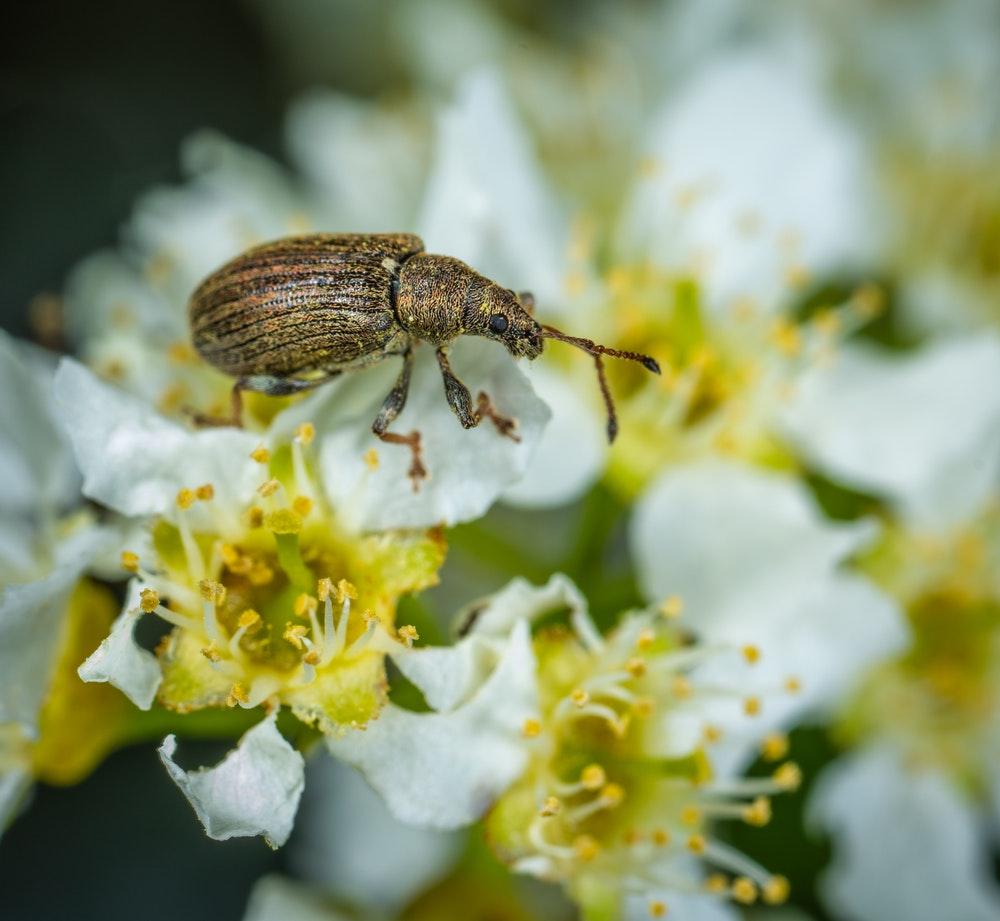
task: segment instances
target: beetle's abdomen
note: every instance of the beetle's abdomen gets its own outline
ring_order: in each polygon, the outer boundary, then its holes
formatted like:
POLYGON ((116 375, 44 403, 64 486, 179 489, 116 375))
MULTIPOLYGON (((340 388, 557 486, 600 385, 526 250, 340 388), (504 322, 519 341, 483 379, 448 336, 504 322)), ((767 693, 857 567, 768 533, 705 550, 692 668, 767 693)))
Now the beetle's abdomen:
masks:
POLYGON ((203 282, 190 299, 189 314, 193 344, 202 357, 221 370, 233 376, 260 374, 287 376, 313 369, 347 365, 382 350, 399 331, 393 307, 392 285, 401 263, 424 248, 421 239, 413 235, 323 235, 287 238, 253 248, 220 268, 203 282))

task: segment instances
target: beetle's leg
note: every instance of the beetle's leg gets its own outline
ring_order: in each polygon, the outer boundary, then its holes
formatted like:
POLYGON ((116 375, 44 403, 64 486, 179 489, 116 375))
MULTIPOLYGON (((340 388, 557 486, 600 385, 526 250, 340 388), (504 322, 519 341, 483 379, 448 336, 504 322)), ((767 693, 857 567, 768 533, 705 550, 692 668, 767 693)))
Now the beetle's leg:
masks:
POLYGON ((443 378, 446 396, 449 404, 465 429, 477 427, 483 418, 489 418, 499 433, 515 441, 521 441, 515 433, 517 423, 515 419, 501 415, 484 392, 478 394, 476 406, 473 410, 470 391, 455 375, 450 366, 445 349, 439 348, 436 353, 438 362, 443 378))
POLYGON ((217 426, 229 426, 242 427, 242 392, 249 390, 273 396, 286 396, 314 388, 336 376, 341 371, 332 371, 319 378, 306 380, 265 375, 255 375, 238 378, 234 384, 231 393, 231 413, 229 417, 213 417, 197 413, 192 414, 195 424, 202 427, 217 426))
POLYGON ((436 356, 442 375, 447 402, 465 429, 472 428, 478 425, 480 421, 480 417, 473 409, 471 396, 469 390, 454 374, 449 363, 446 350, 439 347, 436 351, 436 356))
POLYGON ((477 396, 476 416, 478 421, 485 417, 490 419, 494 426, 501 435, 517 442, 521 441, 520 436, 516 434, 517 424, 516 418, 503 415, 498 412, 487 394, 481 390, 477 396))
POLYGON ((421 457, 421 436, 418 430, 404 435, 387 431, 388 427, 403 409, 407 399, 414 359, 412 348, 408 348, 402 353, 403 366, 392 389, 385 399, 379 413, 372 426, 373 433, 383 442, 409 446, 412 456, 412 460, 408 473, 415 492, 419 490, 419 482, 428 476, 421 457))

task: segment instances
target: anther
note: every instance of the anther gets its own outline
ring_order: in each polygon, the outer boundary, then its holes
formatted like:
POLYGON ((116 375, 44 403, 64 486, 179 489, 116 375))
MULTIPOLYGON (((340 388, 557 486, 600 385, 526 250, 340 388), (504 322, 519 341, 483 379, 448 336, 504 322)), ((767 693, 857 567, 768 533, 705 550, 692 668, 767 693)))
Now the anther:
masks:
POLYGON ((734 878, 731 888, 731 894, 734 900, 745 905, 751 905, 757 900, 758 892, 756 884, 750 878, 745 876, 734 878))
POLYGON ((543 803, 539 811, 539 815, 543 817, 550 817, 556 815, 561 811, 562 805, 561 801, 556 796, 548 796, 543 803))
POLYGON ((704 836, 699 834, 695 834, 688 837, 686 844, 687 849, 692 853, 698 855, 704 854, 707 847, 707 842, 704 836))
POLYGON ((199 581, 199 591, 202 599, 211 603, 217 606, 225 602, 227 588, 222 583, 212 580, 206 580, 199 581))
POLYGON ((796 694, 800 692, 802 688, 801 682, 796 676, 790 676, 785 679, 784 686, 785 693, 796 694))
POLYGON ((685 805, 680 812, 680 820, 682 824, 691 827, 697 827, 701 823, 703 816, 701 809, 693 805, 685 805))
POLYGON ((210 662, 214 663, 220 661, 222 657, 218 649, 213 641, 207 646, 200 650, 201 654, 210 662))
POLYGON ((662 901, 658 900, 654 900, 650 902, 648 907, 649 915, 654 918, 661 918, 666 916, 668 910, 667 905, 662 901))
POLYGON ((669 845, 671 839, 669 832, 662 828, 658 828, 653 830, 651 837, 653 844, 657 847, 663 848, 669 845))
POLYGON ((266 514, 263 519, 266 527, 275 534, 298 534, 302 528, 302 519, 294 510, 285 508, 266 514))
POLYGON ((645 660, 640 657, 631 657, 625 664, 626 669, 632 677, 638 678, 643 676, 647 670, 647 664, 645 660))
POLYGON ((801 783, 802 777, 801 770, 795 762, 786 762, 776 769, 772 776, 774 781, 780 789, 787 791, 793 791, 797 790, 801 783))
POLYGON ((640 630, 636 640, 636 645, 639 650, 647 650, 655 643, 656 635, 652 629, 647 627, 640 630))
POLYGON ((748 664, 755 664, 759 661, 761 654, 759 647, 749 644, 741 647, 741 653, 743 657, 748 664))
POLYGON ((121 564, 124 569, 133 573, 137 572, 139 567, 139 556, 134 552, 126 550, 121 553, 121 564))
POLYGON ((371 447, 363 456, 363 460, 368 469, 373 471, 379 468, 379 456, 377 450, 371 447))
POLYGON ((680 699, 686 699, 691 697, 693 693, 693 688, 690 680, 683 676, 677 675, 673 679, 671 684, 673 695, 680 699))
POLYGON ((293 604, 293 611, 296 617, 302 618, 306 618, 315 613, 318 607, 318 602, 315 597, 306 593, 300 593, 296 598, 293 604))
POLYGON ((292 507, 295 513, 304 518, 308 516, 313 507, 313 500, 307 496, 301 495, 293 499, 292 507))
POLYGON ((600 765, 595 763, 584 768, 580 776, 580 782, 584 789, 593 791, 599 789, 605 785, 607 779, 605 769, 600 765))
POLYGON ((314 424, 310 422, 304 422, 298 426, 295 432, 295 439, 303 445, 307 445, 311 444, 315 437, 316 431, 314 424))
POLYGON ((337 602, 342 604, 345 599, 349 599, 356 600, 358 596, 357 590, 353 584, 347 580, 342 578, 338 582, 336 588, 336 598, 337 602))
POLYGON ((600 847, 597 841, 592 837, 588 835, 580 835, 573 841, 573 848, 577 858, 583 862, 589 862, 596 858, 600 852, 600 847))
POLYGON ((681 614, 683 610, 683 601, 678 595, 672 595, 663 601, 659 607, 659 611, 662 616, 669 620, 677 619, 681 614))
POLYGON ((537 719, 529 718, 524 721, 521 729, 522 735, 527 738, 534 738, 541 734, 542 728, 541 724, 537 719))
POLYGON ((404 625, 398 628, 397 633, 398 637, 408 647, 412 647, 413 643, 419 639, 419 633, 413 625, 404 625))
POLYGON ((705 878, 704 887, 707 892, 718 895, 728 892, 729 884, 727 877, 722 873, 714 873, 705 878))
POLYGON ((232 708, 239 704, 246 705, 249 701, 249 696, 244 686, 240 683, 236 682, 232 686, 226 700, 226 706, 232 708))
POLYGON ((211 501, 214 497, 214 486, 209 482, 198 487, 195 491, 196 498, 201 501, 211 501))
POLYGON ((721 740, 724 731, 719 727, 708 723, 703 729, 702 733, 704 741, 708 744, 714 744, 721 740))
POLYGON ((751 717, 756 716, 761 712, 762 704, 760 698, 755 696, 744 698, 743 705, 743 710, 746 715, 751 717))
POLYGON ((270 451, 262 445, 260 445, 251 452, 250 458, 259 464, 267 464, 270 459, 270 451))
POLYGON ((281 485, 279 481, 273 478, 266 481, 259 486, 257 491, 259 495, 265 498, 271 496, 280 489, 281 485))
POLYGON ((762 827, 767 825, 770 821, 772 816, 771 803, 767 797, 759 796, 754 799, 752 803, 744 807, 742 814, 742 818, 746 823, 756 827, 762 827))
POLYGON ((767 904, 776 905, 782 904, 788 899, 790 892, 790 884, 786 877, 779 875, 775 875, 768 880, 763 886, 761 891, 764 900, 767 904))
POLYGON ((324 577, 317 580, 317 595, 320 602, 325 602, 331 595, 333 591, 332 581, 328 578, 324 577))
POLYGON ((785 757, 789 750, 789 741, 787 736, 782 733, 775 732, 767 735, 761 743, 761 753, 764 758, 769 761, 776 761, 785 757))
POLYGON ((289 622, 283 634, 283 638, 297 649, 301 651, 306 648, 303 641, 309 629, 303 625, 294 625, 289 622))
POLYGON ((189 509, 196 499, 195 492, 187 488, 181 488, 176 495, 175 500, 177 507, 183 510, 189 509))
POLYGON ((140 593, 140 608, 145 613, 151 613, 156 610, 160 602, 159 596, 155 590, 148 588, 143 588, 140 593))
POLYGON ((625 792, 622 786, 613 782, 605 785, 602 789, 600 795, 600 799, 603 804, 609 808, 613 808, 619 805, 625 799, 625 792))
POLYGON ((571 692, 570 698, 575 706, 579 708, 586 706, 590 699, 588 692, 581 688, 577 688, 571 692))
POLYGON ((258 612, 252 609, 246 609, 240 616, 237 623, 238 628, 245 630, 253 630, 260 626, 262 622, 262 618, 258 612))
POLYGON ((652 697, 641 697, 632 702, 632 712, 641 719, 646 719, 653 715, 655 707, 655 703, 652 697))
POLYGON ((264 518, 263 510, 256 506, 251 506, 246 513, 246 518, 247 524, 250 529, 256 529, 262 527, 264 518))

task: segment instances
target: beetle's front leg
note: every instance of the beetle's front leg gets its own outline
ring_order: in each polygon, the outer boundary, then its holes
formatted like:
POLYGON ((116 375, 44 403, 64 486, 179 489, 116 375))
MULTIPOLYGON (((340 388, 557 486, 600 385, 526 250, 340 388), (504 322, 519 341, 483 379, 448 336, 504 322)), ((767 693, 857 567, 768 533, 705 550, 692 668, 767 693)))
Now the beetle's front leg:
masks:
POLYGON ((392 389, 385 399, 379 413, 372 426, 373 433, 383 442, 408 446, 411 450, 412 460, 408 473, 412 483, 414 492, 419 490, 420 481, 426 478, 427 472, 422 462, 421 449, 421 436, 419 431, 413 431, 404 435, 386 431, 388 427, 405 407, 409 389, 414 359, 412 348, 408 348, 402 353, 403 367, 392 389))
POLYGON ((465 429, 477 427, 484 417, 489 419, 500 434, 515 441, 520 441, 520 437, 515 434, 517 423, 515 419, 500 414, 484 392, 479 392, 474 410, 469 390, 453 373, 444 348, 439 348, 436 353, 444 384, 447 401, 465 429))

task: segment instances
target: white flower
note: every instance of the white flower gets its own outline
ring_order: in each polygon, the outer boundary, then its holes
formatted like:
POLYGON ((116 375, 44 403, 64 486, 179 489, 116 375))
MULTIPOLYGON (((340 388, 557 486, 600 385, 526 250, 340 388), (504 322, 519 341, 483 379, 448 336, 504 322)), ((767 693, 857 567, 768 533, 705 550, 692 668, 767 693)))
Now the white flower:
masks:
POLYGON ((188 799, 209 836, 217 840, 227 840, 233 837, 262 835, 270 846, 276 848, 284 844, 291 832, 304 784, 304 762, 302 756, 287 743, 276 728, 275 716, 271 715, 249 730, 220 764, 212 768, 188 772, 179 767, 173 759, 176 749, 176 737, 168 735, 159 749, 161 759, 169 774, 188 799))
POLYGON ((242 921, 352 921, 349 917, 325 904, 317 893, 298 883, 277 875, 268 875, 257 881, 252 889, 242 921))
MULTIPOLYGON (((595 629, 578 589, 561 575, 539 589, 517 579, 496 595, 472 604, 456 618, 463 636, 454 647, 417 649, 395 657, 400 669, 422 692, 435 713, 416 713, 389 706, 365 732, 327 740, 333 753, 358 766, 399 819, 437 828, 472 821, 492 806, 486 821, 490 845, 514 870, 562 882, 586 910, 628 908, 630 893, 641 897, 655 917, 678 892, 680 902, 714 910, 723 899, 783 901, 788 884, 709 836, 707 822, 715 817, 741 818, 752 825, 766 824, 771 814, 767 794, 797 786, 799 770, 790 763, 777 768, 773 776, 742 781, 713 771, 704 747, 717 737, 707 718, 708 704, 718 692, 687 678, 692 668, 717 656, 728 660, 728 683, 757 660, 752 647, 684 647, 659 611, 632 612, 605 638, 595 629), (733 875, 715 873, 704 881, 696 856, 733 875), (529 635, 529 627, 548 614, 556 620, 529 635)), ((768 758, 783 757, 784 744, 775 739, 764 746, 768 758)), ((728 702, 737 714, 749 706, 734 687, 728 702)))
POLYGON ((910 921, 935 921, 943 917, 975 921, 988 921, 1000 914, 1000 895, 989 860, 988 830, 982 814, 948 779, 935 770, 925 770, 906 763, 906 756, 891 744, 875 743, 840 758, 821 778, 811 800, 812 818, 832 833, 837 846, 834 858, 822 884, 827 902, 853 918, 869 921, 906 917, 910 921))
POLYGON ((318 888, 358 906, 388 914, 402 908, 415 895, 445 875, 458 857, 462 842, 461 834, 420 828, 401 823, 390 814, 382 800, 355 770, 332 759, 322 750, 311 757, 306 767, 307 785, 289 856, 290 865, 297 874, 318 888))
MULTIPOLYGON (((873 541, 876 529, 866 522, 837 525, 825 520, 801 484, 790 477, 736 464, 713 463, 680 468, 665 472, 638 504, 630 539, 644 593, 651 601, 675 593, 683 605, 682 623, 704 642, 751 643, 759 648, 762 658, 750 680, 750 691, 761 694, 787 686, 793 693, 766 700, 759 718, 768 727, 793 725, 806 714, 828 714, 872 664, 902 648, 908 636, 895 605, 863 579, 843 570, 843 563, 873 541)), ((745 741, 736 736, 727 752, 738 764, 750 753, 745 741)), ((719 674, 710 662, 704 670, 706 680, 719 674)))

